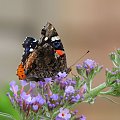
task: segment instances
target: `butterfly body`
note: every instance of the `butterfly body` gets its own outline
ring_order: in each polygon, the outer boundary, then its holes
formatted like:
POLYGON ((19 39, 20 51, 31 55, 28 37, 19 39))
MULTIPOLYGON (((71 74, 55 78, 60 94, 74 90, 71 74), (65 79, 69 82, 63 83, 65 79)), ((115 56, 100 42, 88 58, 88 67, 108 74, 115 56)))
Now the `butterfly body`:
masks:
POLYGON ((23 68, 22 75, 21 75, 19 71, 20 71, 20 66, 18 67, 17 74, 20 80, 24 78, 25 79, 29 81, 39 81, 43 79, 44 78, 54 77, 59 72, 68 72, 69 70, 69 68, 67 68, 66 57, 66 55, 64 51, 63 45, 58 34, 52 24, 48 23, 47 23, 42 30, 41 33, 42 36, 39 41, 34 39, 35 38, 27 37, 23 44, 24 52, 23 56, 22 57, 21 64, 23 68), (20 77, 22 76, 24 76, 24 77, 20 77), (23 74, 24 72, 24 75, 23 74), (25 77, 26 76, 26 79, 25 77))

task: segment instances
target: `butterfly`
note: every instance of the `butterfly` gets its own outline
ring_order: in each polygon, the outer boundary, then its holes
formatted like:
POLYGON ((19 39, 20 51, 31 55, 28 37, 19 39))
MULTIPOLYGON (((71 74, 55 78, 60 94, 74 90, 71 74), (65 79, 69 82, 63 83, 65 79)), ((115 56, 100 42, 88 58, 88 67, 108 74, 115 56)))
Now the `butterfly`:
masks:
POLYGON ((39 81, 45 78, 54 77, 60 72, 65 72, 69 73, 71 71, 70 68, 67 67, 66 56, 63 45, 59 36, 56 30, 52 24, 51 23, 47 23, 43 28, 41 31, 41 36, 40 40, 36 40, 35 38, 30 37, 26 37, 26 38, 22 45, 24 49, 24 51, 20 65, 18 67, 17 71, 17 75, 20 80, 35 81, 39 81))

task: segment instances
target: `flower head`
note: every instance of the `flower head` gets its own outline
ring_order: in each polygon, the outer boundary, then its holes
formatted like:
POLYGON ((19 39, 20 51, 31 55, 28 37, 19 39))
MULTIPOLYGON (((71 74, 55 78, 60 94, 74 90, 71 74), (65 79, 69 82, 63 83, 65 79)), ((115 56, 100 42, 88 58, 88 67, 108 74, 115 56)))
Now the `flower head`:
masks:
POLYGON ((20 96, 21 96, 21 97, 27 104, 31 104, 32 97, 30 96, 32 95, 25 93, 27 92, 22 92, 20 96))
POLYGON ((41 86, 42 88, 45 86, 45 82, 41 81, 38 82, 40 88, 41 86))
POLYGON ((58 75, 60 78, 65 78, 67 76, 66 72, 59 72, 58 75))
POLYGON ((96 66, 96 62, 94 60, 88 59, 84 61, 83 66, 85 69, 90 69, 90 70, 95 68, 96 66))
POLYGON ((86 120, 86 117, 83 115, 81 115, 80 118, 80 120, 86 120))
POLYGON ((66 86, 65 91, 66 94, 74 94, 75 90, 73 86, 66 86))
POLYGON ((36 87, 36 84, 32 82, 30 82, 30 88, 32 89, 36 87))
POLYGON ((40 107, 36 104, 37 105, 33 105, 32 107, 34 111, 37 111, 39 108, 40 107))
POLYGON ((76 66, 77 69, 81 69, 82 67, 82 65, 78 64, 76 66))
POLYGON ((55 101, 58 100, 59 97, 58 94, 52 94, 54 95, 50 96, 51 99, 55 101))
POLYGON ((11 87, 16 85, 16 82, 14 80, 10 82, 10 85, 11 87))
POLYGON ((20 81, 22 87, 26 86, 28 84, 27 81, 23 80, 20 81))
POLYGON ((69 114, 69 109, 65 108, 66 109, 60 108, 60 112, 57 117, 62 118, 64 120, 70 120, 71 116, 70 112, 69 114))
POLYGON ((44 78, 44 79, 46 83, 50 83, 52 80, 52 78, 44 78))
POLYGON ((17 93, 19 89, 18 88, 18 84, 17 86, 15 81, 11 81, 10 84, 10 90, 15 94, 13 95, 17 96, 17 93))
POLYGON ((39 93, 37 97, 36 95, 36 101, 41 105, 42 105, 46 102, 45 101, 41 95, 39 93))

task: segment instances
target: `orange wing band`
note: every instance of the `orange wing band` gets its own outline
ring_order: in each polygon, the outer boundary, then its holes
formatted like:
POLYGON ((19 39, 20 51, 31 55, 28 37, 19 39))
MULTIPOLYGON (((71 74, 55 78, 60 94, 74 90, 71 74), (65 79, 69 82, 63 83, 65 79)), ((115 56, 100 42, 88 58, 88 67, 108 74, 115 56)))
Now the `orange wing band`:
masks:
POLYGON ((20 80, 25 80, 26 78, 26 76, 24 72, 25 71, 23 66, 22 63, 18 66, 17 72, 17 76, 18 76, 20 80))
POLYGON ((62 55, 64 54, 64 51, 62 50, 56 50, 56 53, 61 56, 62 55))

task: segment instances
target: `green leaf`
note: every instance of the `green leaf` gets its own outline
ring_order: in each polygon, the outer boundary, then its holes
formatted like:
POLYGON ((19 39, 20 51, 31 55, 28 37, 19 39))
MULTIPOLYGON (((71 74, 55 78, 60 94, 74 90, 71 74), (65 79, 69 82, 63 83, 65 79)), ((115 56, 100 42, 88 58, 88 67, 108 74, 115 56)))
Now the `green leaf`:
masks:
POLYGON ((3 117, 5 119, 3 120, 7 119, 6 120, 9 118, 9 120, 17 120, 11 115, 6 113, 0 112, 0 117, 3 117))

